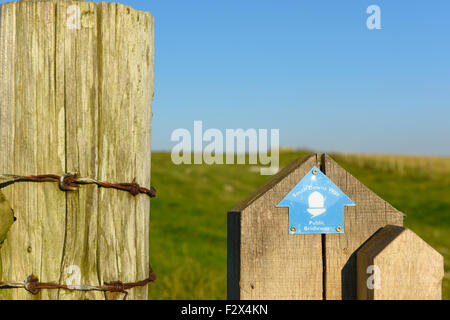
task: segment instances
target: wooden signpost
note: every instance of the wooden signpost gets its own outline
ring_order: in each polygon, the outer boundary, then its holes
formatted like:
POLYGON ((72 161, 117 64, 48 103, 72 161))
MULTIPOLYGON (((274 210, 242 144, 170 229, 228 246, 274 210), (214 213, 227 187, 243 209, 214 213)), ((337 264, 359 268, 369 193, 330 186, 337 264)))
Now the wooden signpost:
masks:
MULTIPOLYGON (((387 225, 402 226, 404 215, 371 191, 341 167, 326 154, 315 154, 293 162, 240 204, 231 209, 228 216, 228 299, 258 300, 275 299, 293 299, 297 300, 312 299, 338 300, 359 298, 357 289, 361 281, 367 282, 368 277, 357 276, 357 252, 376 232, 387 225), (344 207, 344 231, 340 233, 308 234, 291 234, 296 228, 290 230, 289 209, 277 206, 314 167, 318 168, 343 192, 357 205, 344 207)), ((421 269, 417 272, 428 272, 433 274, 433 288, 436 288, 443 268, 442 256, 429 254, 437 260, 430 267, 438 271, 421 269)), ((395 264, 399 266, 407 264, 400 255, 391 258, 400 260, 395 264)), ((401 249, 420 250, 424 246, 415 246, 401 249)), ((309 214, 304 211, 297 214, 309 214)), ((418 275, 411 275, 412 280, 418 275)), ((434 298, 440 294, 436 292, 434 298)), ((423 285, 422 281, 417 286, 423 285)))
POLYGON ((358 299, 365 300, 413 300, 417 299, 426 300, 440 300, 442 296, 442 280, 444 276, 443 257, 414 233, 410 230, 401 227, 389 225, 380 230, 357 252, 358 299))
MULTIPOLYGON (((130 183, 134 178, 142 186, 150 187, 151 130, 153 87, 154 35, 152 15, 120 4, 54 0, 24 0, 1 4, 0 45, 0 173, 19 175, 61 174, 75 172, 81 177, 113 182, 130 183)), ((0 281, 23 281, 32 274, 41 281, 63 284, 103 285, 112 281, 133 282, 147 279, 149 272, 149 228, 150 198, 144 195, 134 196, 127 192, 87 185, 69 193, 61 191, 55 183, 18 183, 2 189, 14 209, 17 218, 0 252, 0 281)), ((64 290, 42 290, 35 296, 22 289, 0 290, 0 299, 114 299, 123 297, 122 293, 85 292, 64 290)), ((148 299, 148 287, 142 286, 129 290, 129 299, 148 299)))

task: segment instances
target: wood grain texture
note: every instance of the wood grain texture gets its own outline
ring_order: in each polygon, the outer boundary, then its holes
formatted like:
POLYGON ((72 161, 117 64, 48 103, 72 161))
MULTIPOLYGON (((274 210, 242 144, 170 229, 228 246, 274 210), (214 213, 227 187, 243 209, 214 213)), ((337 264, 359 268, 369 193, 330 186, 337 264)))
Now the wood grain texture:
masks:
MULTIPOLYGON (((150 187, 151 125, 152 116, 154 41, 153 18, 149 13, 137 11, 121 4, 77 1, 22 1, 1 5, 0 44, 0 139, 2 150, 0 157, 0 172, 24 175, 50 173, 78 172, 82 177, 92 177, 111 182, 130 182, 135 176, 139 184, 150 187), (81 28, 72 30, 67 27, 68 9, 72 5, 80 6, 81 28)), ((1 267, 0 280, 24 280, 30 273, 38 276, 41 281, 67 283, 73 280, 74 266, 81 269, 81 283, 96 285, 118 280, 126 282, 142 280, 148 276, 150 200, 144 196, 133 197, 127 193, 85 185, 77 192, 65 194, 54 184, 38 184, 22 183, 3 189, 18 217, 0 253, 1 267)), ((23 290, 0 291, 0 299, 108 299, 122 298, 116 294, 80 293, 64 291, 43 291, 37 296, 32 296, 23 290)), ((147 287, 130 290, 129 299, 148 299, 147 287)))
POLYGON ((286 195, 313 167, 319 165, 320 155, 314 155, 304 159, 295 161, 285 169, 275 176, 264 186, 229 212, 229 235, 234 235, 239 240, 229 240, 228 256, 229 270, 228 286, 230 299, 255 300, 285 299, 292 300, 322 299, 322 251, 320 235, 297 235, 293 236, 289 234, 288 209, 275 207, 286 195), (239 272, 233 272, 229 269, 239 266, 239 272))
POLYGON ((328 155, 324 155, 322 162, 322 169, 325 173, 356 205, 355 207, 345 207, 344 215, 345 223, 345 234, 329 234, 325 235, 326 271, 325 295, 327 300, 353 300, 357 298, 356 259, 356 251, 377 231, 387 225, 395 225, 402 226, 404 215, 383 200, 365 186, 340 166, 328 155))
MULTIPOLYGON (((14 172, 15 165, 13 160, 15 132, 11 130, 12 126, 5 124, 10 123, 15 124, 15 107, 5 107, 14 105, 16 96, 15 89, 16 80, 15 71, 15 58, 17 46, 16 31, 16 6, 6 5, 4 4, 0 6, 0 144, 2 148, 2 152, 0 152, 0 171, 5 172, 14 172)), ((8 242, 17 242, 17 233, 14 237, 14 231, 18 227, 16 223, 8 234, 8 238, 0 251, 0 279, 12 277, 14 270, 12 269, 11 262, 4 261, 11 253, 18 250, 8 242)), ((12 187, 3 191, 4 194, 12 204, 15 193, 12 187)), ((0 299, 9 299, 13 298, 13 292, 0 292, 0 299)))
POLYGON ((365 300, 442 300, 442 282, 444 275, 444 261, 441 255, 410 230, 401 227, 389 225, 378 232, 357 252, 358 299, 365 300), (372 285, 370 277, 373 273, 367 274, 368 266, 376 266, 379 271, 379 288, 371 288, 367 285, 368 279, 372 285))
POLYGON ((228 213, 228 298, 233 299, 332 299, 357 299, 356 252, 377 230, 389 224, 402 225, 404 215, 376 195, 342 168, 327 155, 316 154, 306 158, 297 160, 284 169, 228 213), (345 234, 309 235, 289 235, 288 208, 275 208, 281 200, 306 174, 315 165, 321 167, 323 172, 345 193, 356 203, 356 207, 346 207, 344 211, 345 219, 345 234))

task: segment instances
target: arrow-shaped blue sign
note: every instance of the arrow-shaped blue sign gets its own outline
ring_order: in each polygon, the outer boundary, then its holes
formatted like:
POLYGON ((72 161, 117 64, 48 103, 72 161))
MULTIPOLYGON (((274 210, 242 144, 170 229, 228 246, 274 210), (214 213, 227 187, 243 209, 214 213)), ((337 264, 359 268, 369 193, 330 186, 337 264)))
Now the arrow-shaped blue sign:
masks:
POLYGON ((278 205, 278 207, 289 207, 289 232, 292 234, 319 234, 344 233, 344 206, 355 206, 355 203, 345 194, 324 174, 316 167, 314 167, 286 196, 278 205))

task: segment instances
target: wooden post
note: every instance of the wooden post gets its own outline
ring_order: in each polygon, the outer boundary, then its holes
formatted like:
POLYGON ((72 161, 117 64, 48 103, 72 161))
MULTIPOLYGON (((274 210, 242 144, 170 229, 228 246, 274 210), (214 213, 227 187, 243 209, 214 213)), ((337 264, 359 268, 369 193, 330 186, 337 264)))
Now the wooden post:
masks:
POLYGON ((356 206, 352 207, 345 207, 345 234, 331 234, 323 235, 326 260, 325 276, 326 280, 326 285, 324 288, 327 300, 355 300, 357 297, 356 258, 356 252, 360 246, 376 232, 381 228, 387 225, 392 225, 403 226, 404 214, 398 211, 388 203, 370 190, 340 166, 328 155, 322 156, 322 169, 329 178, 349 197, 355 202, 356 206))
POLYGON ((303 159, 296 160, 274 177, 264 186, 231 210, 228 215, 228 299, 301 299, 356 299, 357 290, 356 265, 356 250, 379 229, 389 224, 403 225, 403 215, 372 192, 342 168, 327 155, 316 154, 303 159), (288 208, 278 208, 277 205, 315 165, 319 168, 351 199, 355 202, 356 207, 344 207, 345 230, 344 234, 289 234, 288 208))
POLYGON ((357 256, 358 299, 365 300, 442 300, 442 282, 444 275, 444 261, 441 255, 410 230, 396 226, 387 226, 378 232, 358 251, 357 256))
POLYGON ((276 206, 281 200, 313 166, 317 166, 320 161, 320 155, 314 155, 304 159, 300 159, 292 163, 240 204, 231 209, 228 216, 228 298, 234 300, 279 300, 283 299, 314 300, 322 299, 323 291, 323 273, 321 235, 306 235, 290 236, 288 230, 288 215, 287 208, 277 208, 276 206))
MULTIPOLYGON (((0 144, 0 173, 23 175, 77 173, 82 177, 89 177, 112 182, 131 182, 134 177, 141 186, 150 187, 151 132, 153 85, 154 38, 153 17, 149 13, 137 11, 121 4, 55 0, 22 0, 1 5, 0 44, 0 144)), ((2 189, 14 208, 17 219, 0 253, 0 281, 22 281, 32 273, 43 282, 101 285, 109 281, 136 282, 147 278, 149 270, 149 227, 150 199, 143 195, 135 197, 123 191, 86 186, 75 192, 64 193, 53 183, 21 183, 2 189)), ((34 296, 22 289, 0 290, 0 299, 120 299, 124 295, 45 290, 34 296)), ((148 299, 148 287, 130 289, 129 299, 148 299)))

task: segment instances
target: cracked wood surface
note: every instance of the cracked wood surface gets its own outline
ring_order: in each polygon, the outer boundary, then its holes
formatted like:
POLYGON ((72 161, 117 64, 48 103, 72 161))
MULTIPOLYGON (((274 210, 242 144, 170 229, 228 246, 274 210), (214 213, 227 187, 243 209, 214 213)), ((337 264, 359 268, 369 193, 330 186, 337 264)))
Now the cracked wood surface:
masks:
MULTIPOLYGON (((120 4, 57 0, 41 1, 23 1, 1 4, 0 41, 0 140, 2 151, 0 155, 0 172, 22 175, 73 172, 103 180, 129 182, 136 176, 138 184, 150 186, 151 130, 153 89, 154 33, 152 15, 120 4), (73 12, 69 7, 75 5, 80 9, 80 28, 68 28, 67 20, 73 12)), ((0 279, 22 281, 32 273, 42 281, 99 285, 106 281, 134 282, 146 279, 149 269, 149 229, 150 199, 145 196, 134 197, 120 191, 87 186, 74 193, 62 193, 55 184, 40 184, 25 183, 11 186, 3 190, 14 208, 17 219, 0 253, 0 279), (78 267, 82 278, 75 277, 78 267)), ((22 290, 0 290, 0 299, 121 299, 119 294, 86 293, 44 290, 36 297, 22 290)), ((147 287, 130 290, 129 299, 147 299, 148 292, 147 287)))

